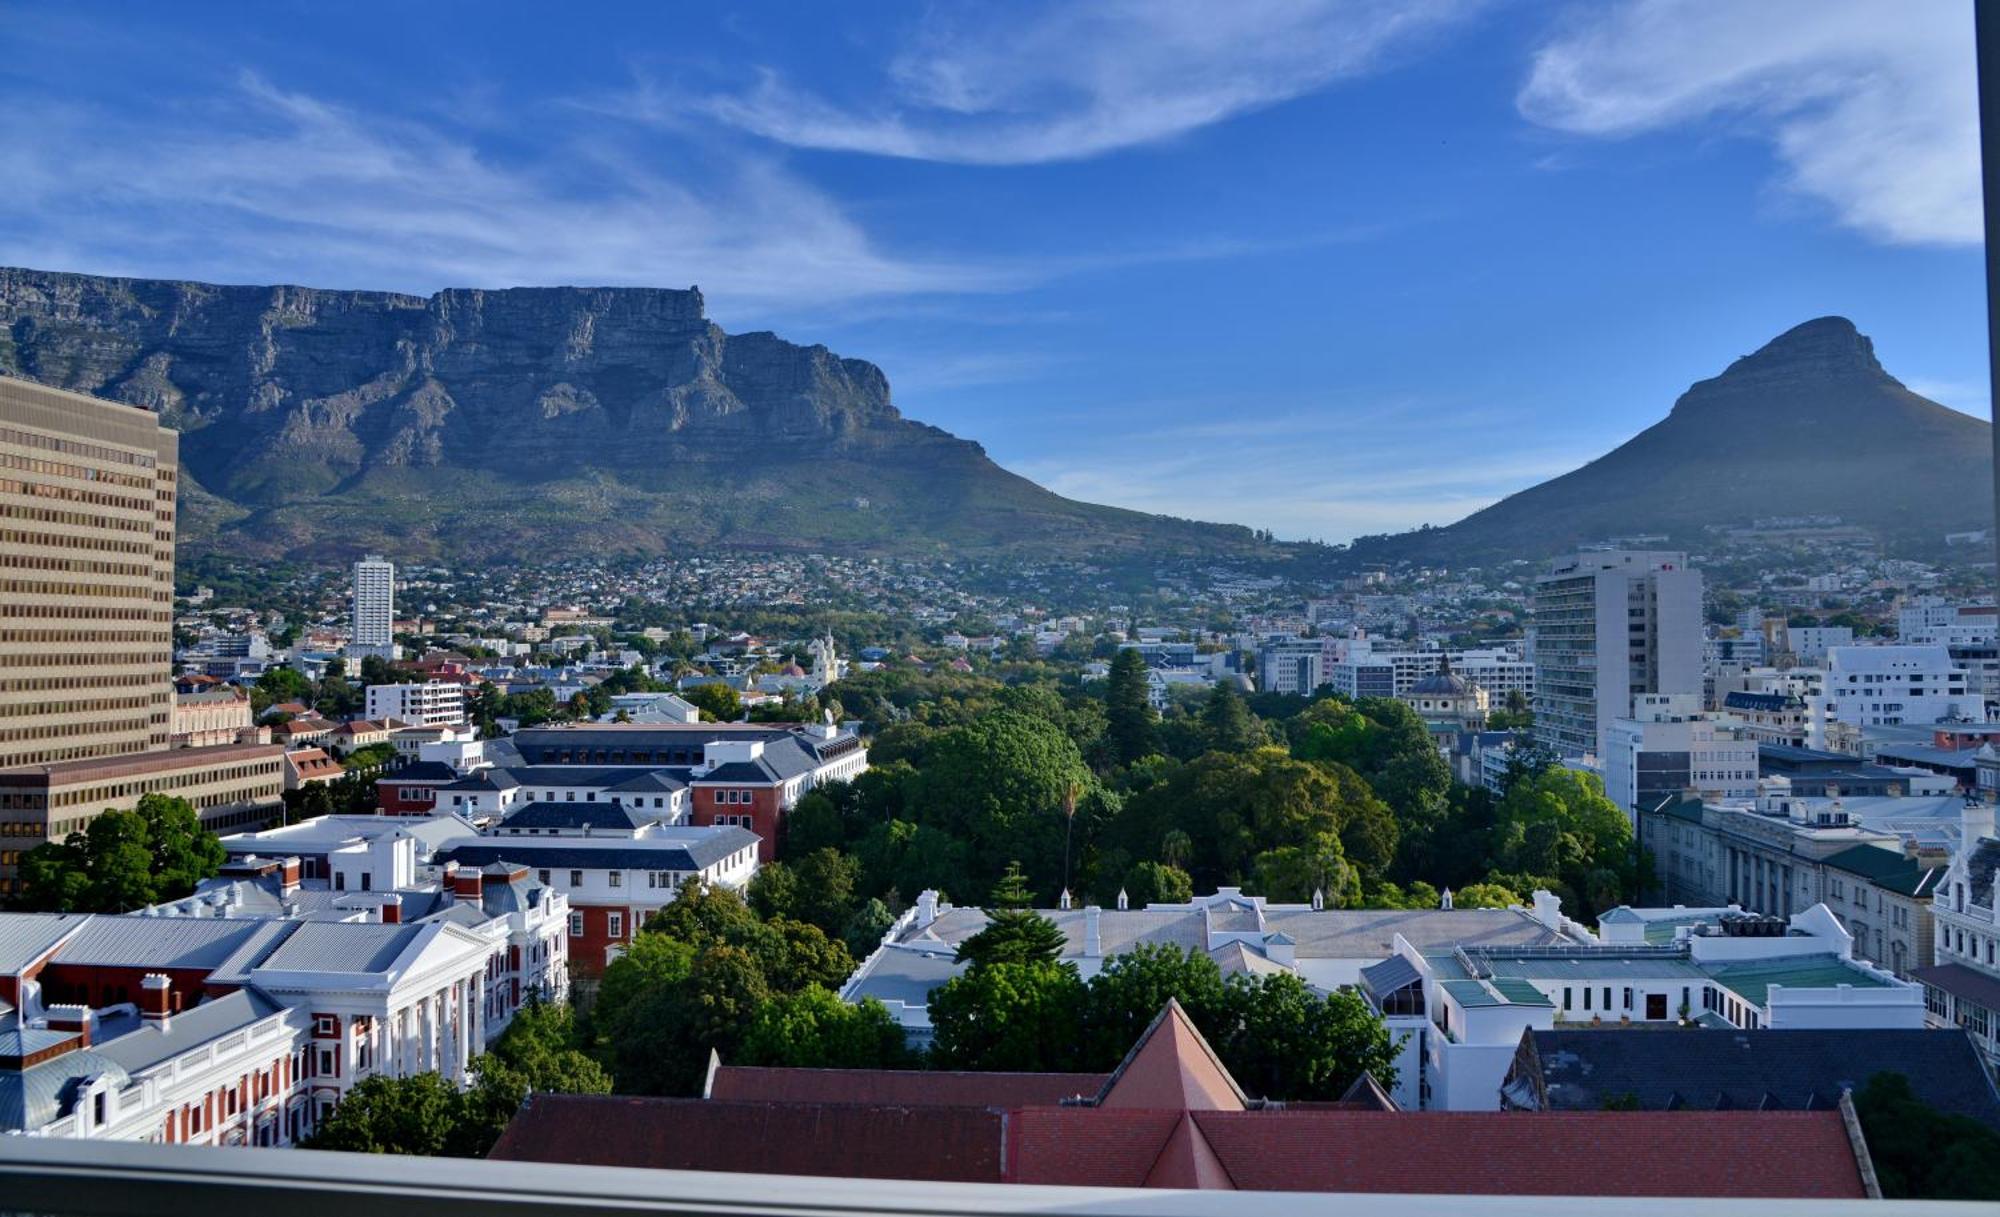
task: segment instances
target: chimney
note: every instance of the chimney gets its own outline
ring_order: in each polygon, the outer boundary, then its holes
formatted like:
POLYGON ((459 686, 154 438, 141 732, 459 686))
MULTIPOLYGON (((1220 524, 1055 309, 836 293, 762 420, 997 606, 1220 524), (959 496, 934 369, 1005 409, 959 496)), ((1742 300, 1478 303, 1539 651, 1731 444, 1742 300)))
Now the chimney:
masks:
POLYGON ((171 981, 169 976, 159 973, 149 973, 142 976, 139 1006, 142 1019, 149 1024, 155 1024, 165 1030, 170 1016, 171 1000, 171 981))
POLYGON ((381 915, 382 924, 400 924, 402 919, 401 912, 401 896, 391 892, 384 899, 380 907, 381 915))
POLYGON ((913 928, 920 929, 928 927, 937 920, 940 895, 936 889, 926 889, 918 895, 915 908, 916 915, 913 928))
POLYGON ((483 898, 483 876, 479 870, 467 867, 458 869, 451 877, 454 895, 459 901, 478 902, 483 898))
POLYGON ((80 1034, 82 1047, 89 1047, 91 1042, 90 1011, 86 1005, 54 1005, 47 1008, 47 1026, 52 1031, 80 1034))
POLYGON ((1443 910, 1452 910, 1454 907, 1454 899, 1452 891, 1448 887, 1443 890, 1440 900, 1440 908, 1443 910))
POLYGON ((1121 887, 1117 896, 1117 908, 1121 911, 1125 911, 1129 909, 1129 895, 1126 889, 1121 887))
POLYGON ((1969 851, 1983 838, 1993 837, 1995 830, 1995 807, 1992 803, 1968 801, 1962 811, 1961 848, 1969 851))
POLYGON ((1537 921, 1552 930, 1561 930, 1561 898, 1543 889, 1537 889, 1533 894, 1533 915, 1537 921))
POLYGON ((1072 908, 1073 902, 1071 894, 1067 888, 1061 891, 1059 898, 1059 908, 1064 911, 1068 911, 1072 908))
POLYGON ((1084 936, 1083 955, 1088 958, 1102 957, 1101 924, 1101 909, 1094 904, 1084 908, 1084 936))
POLYGON ((281 896, 290 896, 298 890, 301 884, 302 861, 295 855, 286 857, 281 864, 281 896))

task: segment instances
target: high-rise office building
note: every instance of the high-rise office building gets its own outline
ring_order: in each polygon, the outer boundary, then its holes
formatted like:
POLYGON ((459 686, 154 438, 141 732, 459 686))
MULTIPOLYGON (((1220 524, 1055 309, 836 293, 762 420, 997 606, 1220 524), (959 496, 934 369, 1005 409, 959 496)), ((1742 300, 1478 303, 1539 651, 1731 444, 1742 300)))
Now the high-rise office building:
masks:
POLYGON ((122 755, 169 747, 171 730, 174 529, 178 456, 177 435, 145 409, 0 377, 0 768, 122 755))
POLYGON ((1536 583, 1533 609, 1534 709, 1537 740, 1562 756, 1600 755, 1612 721, 1632 716, 1635 694, 1701 694, 1703 690, 1703 594, 1701 573, 1687 569, 1684 554, 1659 551, 1603 551, 1580 553, 1557 561, 1536 583))
POLYGON ((380 556, 369 555, 354 564, 353 589, 352 650, 358 655, 372 654, 392 658, 394 609, 394 565, 380 556))

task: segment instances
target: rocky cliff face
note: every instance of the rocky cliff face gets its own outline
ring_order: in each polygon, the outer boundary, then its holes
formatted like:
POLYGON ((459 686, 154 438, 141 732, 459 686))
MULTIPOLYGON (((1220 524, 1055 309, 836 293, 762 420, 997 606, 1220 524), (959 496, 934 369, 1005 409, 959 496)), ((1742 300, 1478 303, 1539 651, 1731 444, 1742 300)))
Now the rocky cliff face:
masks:
POLYGON ((1449 527, 1401 538, 1376 539, 1362 549, 1459 560, 1481 556, 1543 557, 1586 542, 1665 531, 1684 544, 1697 545, 1710 527, 1745 527, 1758 517, 1832 514, 1901 546, 1937 544, 1946 531, 1986 527, 1992 518, 1991 426, 1912 393, 1877 362, 1872 342, 1843 317, 1824 317, 1800 324, 1681 395, 1666 418, 1589 465, 1514 495, 1449 527))
POLYGON ((730 336, 706 319, 699 290, 543 288, 444 291, 430 297, 289 287, 239 287, 0 269, 0 372, 151 407, 181 431, 194 546, 225 536, 258 552, 339 554, 373 544, 401 553, 658 552, 684 543, 833 548, 1139 544, 1198 549, 1248 544, 1247 531, 1164 519, 1066 501, 996 467, 976 445, 900 417, 878 367, 764 333, 730 336))

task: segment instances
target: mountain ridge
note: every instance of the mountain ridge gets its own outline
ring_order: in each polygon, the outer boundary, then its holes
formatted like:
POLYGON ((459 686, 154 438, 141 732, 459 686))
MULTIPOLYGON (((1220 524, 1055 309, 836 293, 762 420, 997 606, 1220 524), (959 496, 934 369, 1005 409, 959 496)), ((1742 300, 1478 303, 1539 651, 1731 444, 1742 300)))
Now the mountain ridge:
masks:
POLYGON ((1362 560, 1473 560, 1498 555, 1536 559, 1622 536, 1665 533, 1691 547, 1711 529, 1747 526, 1760 517, 1827 515, 1868 530, 1899 549, 1935 546, 1945 533, 1991 526, 1992 480, 1990 423, 1926 399, 1889 374, 1875 355, 1873 342, 1845 317, 1824 316, 1796 325, 1680 394, 1666 416, 1597 459, 1503 499, 1448 526, 1395 535, 1363 538, 1352 549, 1362 560))
POLYGON ((1020 548, 1051 552, 1236 553, 1264 548, 1250 529, 1155 516, 1060 497, 993 463, 979 444, 901 415, 880 367, 761 331, 730 335, 708 319, 699 288, 447 288, 430 296, 284 285, 226 285, 0 268, 0 371, 153 409, 182 434, 188 545, 195 550, 225 546, 250 556, 339 557, 374 548, 404 557, 520 557, 549 552, 654 554, 696 546, 943 554, 1020 548))

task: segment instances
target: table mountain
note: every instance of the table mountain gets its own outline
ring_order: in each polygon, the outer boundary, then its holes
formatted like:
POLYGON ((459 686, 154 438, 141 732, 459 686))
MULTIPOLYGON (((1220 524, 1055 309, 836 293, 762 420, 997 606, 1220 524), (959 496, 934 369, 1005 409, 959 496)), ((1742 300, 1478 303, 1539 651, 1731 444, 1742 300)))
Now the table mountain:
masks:
POLYGON ((1846 318, 1829 316, 1802 323, 1682 394, 1666 418, 1606 455, 1574 471, 1522 491, 1447 527, 1357 543, 1356 554, 1470 561, 1494 558, 1541 558, 1594 540, 1664 532, 1695 545, 1708 527, 1746 527, 1761 517, 1833 515, 1896 546, 1937 546, 1947 531, 1985 528, 1993 521, 1991 424, 1937 404, 1910 390, 1881 367, 1870 341, 1846 318))
POLYGON ((183 535, 192 550, 222 548, 252 556, 344 557, 366 548, 409 557, 507 558, 677 552, 696 546, 942 554, 1018 547, 1051 556, 1125 550, 1156 554, 1248 552, 1262 547, 1250 531, 1069 501, 997 466, 978 445, 900 416, 880 368, 763 333, 729 335, 707 320, 699 289, 535 288, 442 291, 430 297, 284 286, 252 287, 0 269, 0 372, 147 407, 183 433, 183 535))

